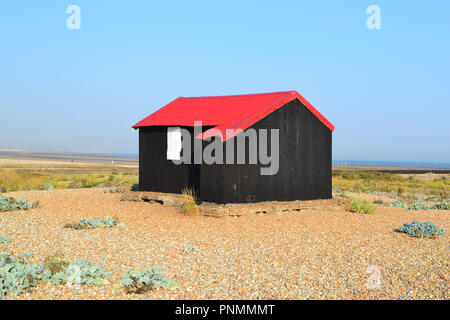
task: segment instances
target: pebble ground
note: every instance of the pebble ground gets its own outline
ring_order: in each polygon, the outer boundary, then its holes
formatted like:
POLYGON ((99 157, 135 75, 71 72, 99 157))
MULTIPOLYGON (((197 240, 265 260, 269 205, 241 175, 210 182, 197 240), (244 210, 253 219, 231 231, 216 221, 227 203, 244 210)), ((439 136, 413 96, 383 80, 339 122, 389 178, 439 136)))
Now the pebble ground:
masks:
POLYGON ((379 206, 373 216, 347 212, 341 207, 330 211, 320 210, 321 201, 314 202, 319 209, 252 216, 216 218, 200 216, 183 216, 177 209, 149 203, 120 201, 120 194, 105 194, 102 189, 79 189, 72 190, 33 191, 10 193, 6 195, 40 202, 40 208, 24 211, 0 212, 0 236, 9 237, 13 242, 0 244, 0 251, 16 254, 32 251, 36 256, 27 259, 31 262, 43 260, 47 256, 59 251, 69 259, 84 258, 102 265, 114 275, 107 284, 95 287, 82 286, 78 288, 40 284, 31 292, 18 296, 13 299, 449 299, 449 234, 450 220, 448 212, 435 210, 421 211, 407 211, 403 209, 379 206), (180 285, 177 291, 158 290, 141 295, 127 294, 114 288, 124 270, 147 268, 156 264, 163 266, 167 276, 177 281, 180 285), (417 239, 394 231, 397 227, 414 220, 430 220, 448 231, 446 235, 431 239, 417 239), (80 218, 103 218, 111 215, 127 225, 123 228, 78 230, 65 228, 66 224, 75 222, 80 218), (198 252, 183 252, 188 247, 195 248, 198 252))

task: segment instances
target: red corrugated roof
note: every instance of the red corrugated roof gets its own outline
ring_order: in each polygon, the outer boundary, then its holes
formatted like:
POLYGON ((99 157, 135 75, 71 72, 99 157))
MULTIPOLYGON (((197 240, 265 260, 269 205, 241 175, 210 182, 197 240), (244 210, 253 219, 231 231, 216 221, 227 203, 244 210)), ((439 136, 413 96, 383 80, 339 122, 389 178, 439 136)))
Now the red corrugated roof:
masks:
POLYGON ((215 127, 204 132, 199 138, 205 139, 214 136, 221 135, 223 142, 233 136, 229 134, 225 135, 228 129, 239 129, 244 130, 256 122, 292 100, 297 99, 303 103, 310 111, 332 131, 334 130, 334 126, 316 109, 304 98, 297 91, 286 91, 284 92, 222 96, 196 97, 179 97, 133 126, 135 128, 150 126, 194 126, 194 121, 202 121, 202 126, 213 126, 215 127))

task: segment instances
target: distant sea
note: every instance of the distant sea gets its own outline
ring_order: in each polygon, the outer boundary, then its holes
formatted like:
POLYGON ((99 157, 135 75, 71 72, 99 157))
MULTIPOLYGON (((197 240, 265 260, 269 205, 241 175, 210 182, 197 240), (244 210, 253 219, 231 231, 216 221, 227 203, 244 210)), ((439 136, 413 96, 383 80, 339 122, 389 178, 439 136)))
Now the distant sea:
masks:
POLYGON ((410 168, 423 168, 446 169, 450 169, 450 163, 446 162, 425 162, 403 161, 382 161, 360 160, 341 160, 333 160, 332 162, 334 166, 358 166, 371 167, 369 166, 378 167, 389 167, 410 168))
MULTIPOLYGON (((110 158, 116 162, 124 162, 137 161, 139 158, 138 154, 130 153, 100 153, 56 151, 33 151, 0 149, 0 157, 13 158, 19 157, 22 158, 41 158, 59 160, 63 157, 66 159, 75 156, 77 161, 106 161, 110 158)), ((434 162, 412 161, 391 161, 369 160, 357 160, 333 159, 332 164, 336 167, 359 167, 384 167, 430 169, 450 169, 450 162, 434 162)))

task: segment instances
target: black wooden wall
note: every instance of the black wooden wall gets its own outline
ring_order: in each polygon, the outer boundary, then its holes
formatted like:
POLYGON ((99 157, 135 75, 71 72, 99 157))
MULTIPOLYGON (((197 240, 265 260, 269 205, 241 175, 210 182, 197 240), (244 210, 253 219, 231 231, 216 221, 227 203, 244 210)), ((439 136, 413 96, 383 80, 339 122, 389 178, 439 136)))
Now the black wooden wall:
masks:
MULTIPOLYGON (((260 176, 261 165, 241 164, 236 164, 237 153, 235 140, 235 164, 195 165, 176 165, 166 159, 167 141, 167 127, 152 127, 140 128, 139 141, 140 158, 139 177, 140 190, 180 193, 183 187, 188 186, 196 189, 201 200, 219 203, 232 203, 255 202, 274 200, 282 201, 331 198, 331 162, 332 132, 298 100, 294 100, 254 124, 251 128, 258 129, 279 129, 280 153, 278 174, 271 176, 260 176)), ((224 145, 224 154, 226 157, 226 147, 227 141, 224 145)), ((204 146, 210 142, 203 142, 204 146)))
MULTIPOLYGON (((209 171, 204 174, 203 165, 200 176, 200 188, 203 200, 221 203, 239 203, 275 200, 281 201, 331 198, 331 180, 332 132, 298 100, 294 100, 254 124, 251 128, 258 129, 279 129, 279 169, 278 174, 270 176, 260 175, 261 165, 243 164, 245 165, 229 164, 210 166, 209 171), (222 190, 208 187, 215 181, 223 185, 222 190)), ((234 145, 236 158, 236 137, 225 142, 226 144, 235 139, 234 145)), ((247 149, 246 159, 248 159, 248 146, 247 149)))
MULTIPOLYGON (((199 190, 200 169, 200 165, 193 165, 183 164, 177 165, 167 159, 167 127, 157 126, 139 128, 139 190, 175 193, 180 193, 184 187, 193 187, 195 190, 199 190)), ((193 139, 193 128, 185 128, 189 130, 193 139)), ((193 147, 190 153, 193 154, 193 147)))

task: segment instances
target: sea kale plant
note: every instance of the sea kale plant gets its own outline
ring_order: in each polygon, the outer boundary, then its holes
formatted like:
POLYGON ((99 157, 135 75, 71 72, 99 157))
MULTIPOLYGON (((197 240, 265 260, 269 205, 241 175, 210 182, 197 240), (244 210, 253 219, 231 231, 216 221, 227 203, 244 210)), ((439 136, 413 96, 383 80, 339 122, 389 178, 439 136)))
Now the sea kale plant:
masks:
POLYGON ((0 211, 4 211, 23 210, 28 210, 38 206, 38 204, 36 201, 35 203, 27 201, 27 200, 22 198, 17 200, 11 197, 1 196, 0 197, 0 211))
POLYGON ((0 299, 10 296, 18 295, 26 291, 32 287, 35 286, 36 282, 42 279, 44 270, 42 264, 29 264, 21 259, 17 260, 11 255, 4 253, 0 253, 0 299))
POLYGON ((21 253, 17 256, 20 258, 34 257, 34 253, 32 252, 24 252, 22 253, 21 253))
POLYGON ((46 281, 55 285, 68 283, 73 284, 81 284, 89 286, 101 285, 105 283, 107 279, 111 277, 110 273, 103 270, 103 265, 97 265, 82 258, 72 261, 65 261, 61 265, 61 269, 51 273, 51 275, 46 281))
POLYGON ((121 227, 125 227, 125 224, 121 223, 118 223, 117 219, 112 218, 108 216, 104 219, 92 219, 80 218, 79 220, 74 226, 75 229, 79 229, 98 228, 102 228, 121 227))
POLYGON ((445 230, 438 228, 433 222, 429 221, 423 223, 419 221, 414 221, 411 223, 406 223, 395 231, 405 233, 411 236, 416 237, 432 237, 445 234, 445 230))
POLYGON ((199 253, 199 251, 194 247, 186 247, 181 250, 185 253, 199 253))
POLYGON ((11 239, 3 236, 0 236, 0 244, 5 243, 11 243, 11 239))
POLYGON ((54 187, 51 185, 47 183, 43 184, 41 186, 42 191, 43 190, 54 190, 54 187))
POLYGON ((111 274, 103 270, 102 266, 89 262, 84 259, 79 259, 75 261, 66 261, 59 258, 55 259, 55 257, 48 258, 43 262, 33 263, 29 263, 22 259, 17 259, 12 255, 5 253, 0 253, 0 300, 9 296, 18 295, 31 289, 40 281, 55 285, 62 284, 67 284, 100 285, 106 282, 106 279, 110 278, 111 274))
POLYGON ((122 189, 114 187, 110 189, 104 191, 104 193, 125 193, 126 191, 126 190, 122 188, 122 189))
POLYGON ((92 188, 102 188, 107 187, 107 184, 105 183, 98 183, 100 184, 93 185, 92 188))
POLYGON ((162 288, 171 290, 175 290, 178 286, 178 283, 173 280, 168 278, 164 275, 163 268, 157 265, 153 267, 146 270, 132 270, 124 272, 124 273, 120 281, 120 286, 124 288, 127 293, 136 293, 138 294, 157 289, 162 288))

